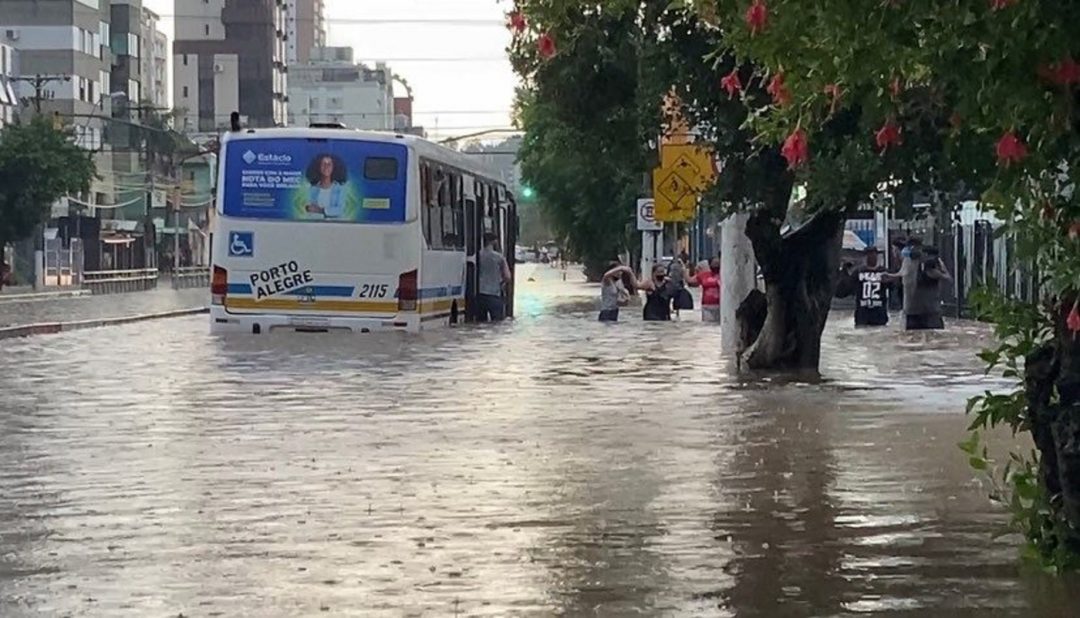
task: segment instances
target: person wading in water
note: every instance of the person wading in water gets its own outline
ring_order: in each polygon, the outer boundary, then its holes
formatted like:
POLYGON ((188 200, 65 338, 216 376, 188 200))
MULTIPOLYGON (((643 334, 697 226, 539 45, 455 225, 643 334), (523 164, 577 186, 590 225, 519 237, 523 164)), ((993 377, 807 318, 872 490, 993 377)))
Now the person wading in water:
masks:
POLYGON ((720 322, 720 272, 721 264, 719 258, 713 258, 712 262, 701 261, 698 265, 694 276, 687 281, 691 287, 702 287, 701 309, 703 322, 720 322))
POLYGON ((611 322, 618 321, 619 309, 620 305, 629 300, 628 295, 633 294, 637 284, 636 278, 630 268, 617 261, 609 263, 609 269, 603 276, 601 280, 601 304, 599 320, 603 322, 611 322))
POLYGON ((643 320, 648 321, 671 321, 672 300, 677 288, 673 281, 668 278, 667 270, 663 265, 657 264, 653 269, 651 278, 638 283, 638 287, 646 292, 646 300, 643 311, 643 320))

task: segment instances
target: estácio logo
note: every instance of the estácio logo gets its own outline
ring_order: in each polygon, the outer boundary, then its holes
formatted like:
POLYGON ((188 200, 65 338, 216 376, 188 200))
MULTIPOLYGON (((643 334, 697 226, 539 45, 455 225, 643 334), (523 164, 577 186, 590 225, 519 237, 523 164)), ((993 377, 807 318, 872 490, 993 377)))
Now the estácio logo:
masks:
POLYGON ((252 164, 257 158, 256 154, 250 150, 247 150, 242 156, 243 160, 248 164, 252 164))

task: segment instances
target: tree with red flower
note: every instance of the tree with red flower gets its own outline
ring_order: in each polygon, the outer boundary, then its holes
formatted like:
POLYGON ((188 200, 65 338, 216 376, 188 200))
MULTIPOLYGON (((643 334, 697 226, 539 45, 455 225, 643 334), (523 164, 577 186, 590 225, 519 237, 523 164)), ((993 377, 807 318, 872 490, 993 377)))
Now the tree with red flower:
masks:
POLYGON ((554 39, 551 34, 544 32, 546 33, 541 34, 537 42, 537 48, 540 55, 544 60, 551 59, 557 53, 556 44, 554 39))
POLYGON ((1013 130, 1009 130, 999 138, 995 148, 996 156, 999 164, 1008 167, 1014 164, 1019 163, 1027 157, 1027 147, 1023 141, 1019 138, 1013 130))
POLYGON ((769 13, 764 0, 754 0, 752 4, 747 9, 745 15, 745 21, 749 28, 751 35, 757 35, 763 32, 767 28, 769 13))
POLYGON ((809 156, 808 141, 806 133, 801 127, 797 127, 785 140, 781 150, 782 156, 787 160, 789 169, 796 169, 802 166, 807 161, 809 156))
POLYGON ((730 73, 722 78, 720 83, 723 89, 728 93, 729 97, 734 98, 742 92, 743 86, 738 72, 738 68, 734 68, 730 73))
POLYGON ((780 107, 784 107, 788 105, 792 102, 792 95, 785 83, 785 76, 783 72, 779 72, 771 78, 766 90, 772 98, 775 104, 780 107))

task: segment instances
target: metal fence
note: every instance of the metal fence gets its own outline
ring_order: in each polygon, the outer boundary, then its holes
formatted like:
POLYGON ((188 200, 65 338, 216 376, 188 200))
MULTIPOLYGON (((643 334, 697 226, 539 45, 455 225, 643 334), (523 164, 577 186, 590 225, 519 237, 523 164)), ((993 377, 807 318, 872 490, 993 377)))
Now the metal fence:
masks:
POLYGON ((953 276, 952 285, 942 294, 945 311, 957 317, 972 317, 971 294, 975 289, 991 284, 1006 297, 1033 303, 1039 294, 1037 274, 1031 265, 1020 260, 1016 255, 1014 239, 998 233, 998 225, 989 220, 976 220, 970 223, 958 223, 953 225, 948 235, 942 235, 938 243, 942 259, 953 276))
POLYGON ((171 272, 171 284, 173 289, 184 289, 209 288, 210 284, 210 272, 208 267, 199 266, 175 268, 171 272))
POLYGON ((158 269, 135 269, 133 270, 119 270, 88 272, 83 274, 83 287, 89 290, 95 295, 143 291, 154 289, 158 286, 158 269))

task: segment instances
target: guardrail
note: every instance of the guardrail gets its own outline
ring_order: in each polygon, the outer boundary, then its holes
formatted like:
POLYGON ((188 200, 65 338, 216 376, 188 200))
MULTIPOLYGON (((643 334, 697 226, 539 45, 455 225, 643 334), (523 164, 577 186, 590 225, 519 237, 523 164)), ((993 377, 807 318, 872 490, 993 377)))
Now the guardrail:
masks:
POLYGON ((83 272, 83 287, 95 295, 110 294, 151 290, 156 288, 158 283, 158 269, 136 269, 132 270, 123 270, 83 272))
POLYGON ((209 267, 183 267, 175 269, 171 272, 171 284, 173 289, 182 289, 209 288, 210 284, 210 271, 209 267))

